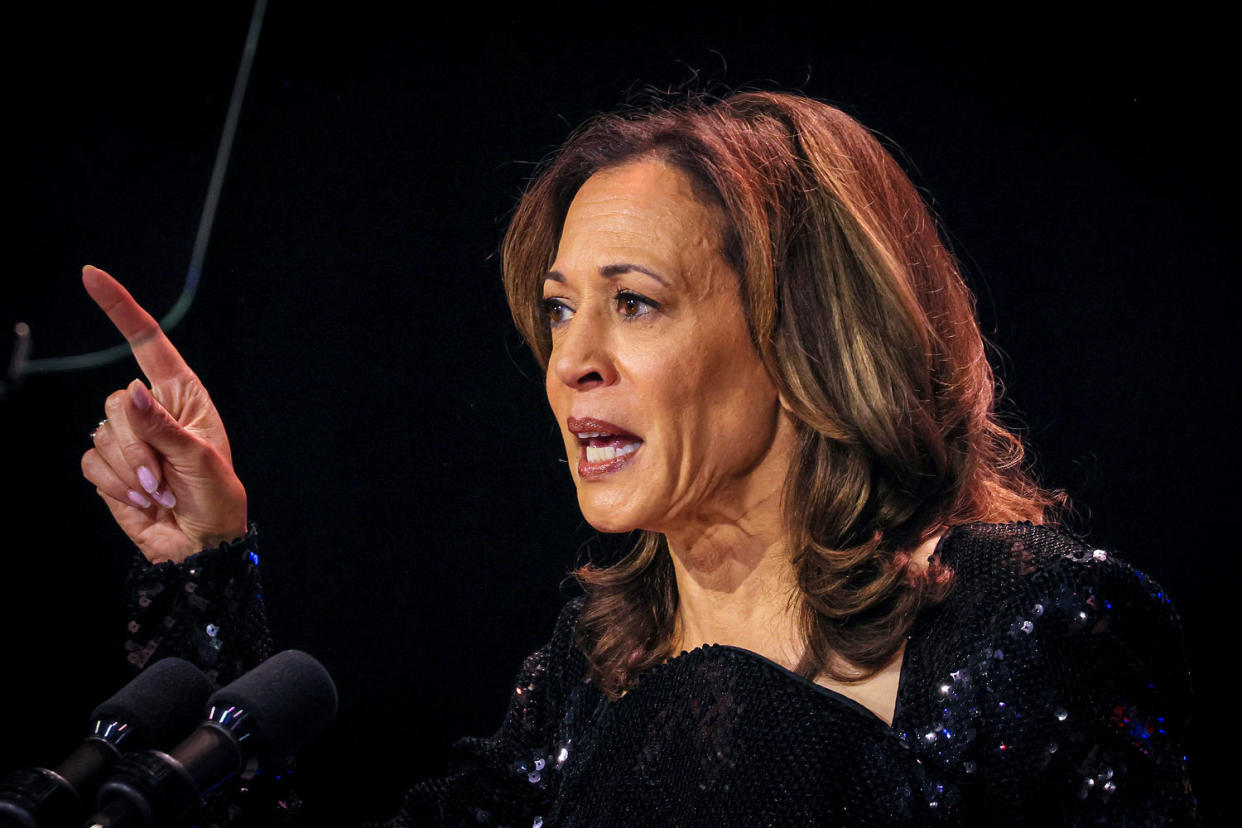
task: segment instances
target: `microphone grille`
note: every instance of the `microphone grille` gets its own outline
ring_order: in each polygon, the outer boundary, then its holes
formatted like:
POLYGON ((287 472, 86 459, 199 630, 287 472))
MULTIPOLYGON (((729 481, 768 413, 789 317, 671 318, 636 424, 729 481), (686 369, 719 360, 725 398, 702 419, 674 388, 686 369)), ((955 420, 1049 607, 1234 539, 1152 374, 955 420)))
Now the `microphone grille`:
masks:
POLYGON ((207 704, 214 707, 235 706, 246 710, 260 743, 257 747, 269 762, 292 754, 319 735, 337 712, 338 702, 336 687, 326 669, 312 656, 298 650, 287 650, 273 656, 234 682, 213 694, 207 704))
POLYGON ((201 721, 204 705, 211 691, 211 683, 196 666, 180 658, 171 657, 154 662, 128 684, 96 708, 90 720, 110 719, 129 723, 133 735, 128 738, 145 747, 161 749, 173 746, 201 721))

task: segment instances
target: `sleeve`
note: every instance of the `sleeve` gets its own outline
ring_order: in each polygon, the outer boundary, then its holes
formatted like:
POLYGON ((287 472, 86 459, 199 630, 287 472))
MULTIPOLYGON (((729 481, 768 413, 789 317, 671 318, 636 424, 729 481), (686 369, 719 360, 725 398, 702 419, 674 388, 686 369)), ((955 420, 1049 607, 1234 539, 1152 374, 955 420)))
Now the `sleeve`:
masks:
POLYGON ((589 704, 598 696, 584 680, 585 660, 573 643, 573 632, 582 599, 575 599, 562 609, 551 640, 545 647, 527 657, 517 677, 505 717, 497 733, 487 738, 462 738, 451 749, 448 775, 419 783, 408 792, 399 815, 385 825, 389 828, 471 825, 496 826, 539 826, 560 786, 559 770, 572 745, 573 710, 589 704))
MULTIPOLYGON (((503 723, 492 737, 460 739, 450 751, 447 775, 418 784, 408 792, 399 814, 385 825, 389 827, 463 825, 537 825, 559 786, 558 770, 573 739, 567 730, 574 717, 566 715, 567 700, 576 685, 575 703, 581 705, 594 688, 582 682, 586 662, 573 643, 573 631, 581 604, 580 598, 565 605, 548 644, 527 658, 518 674, 503 723)), ((199 665, 218 686, 228 683, 272 654, 272 644, 263 608, 256 533, 253 526, 245 537, 195 555, 180 564, 135 562, 129 577, 130 635, 128 660, 138 669, 161 657, 179 656, 199 665)), ((197 825, 257 826, 301 825, 302 803, 293 790, 288 768, 241 785, 224 786, 209 802, 197 825)), ((313 816, 313 802, 305 818, 313 816)))
POLYGON ((128 626, 127 659, 138 670, 159 657, 178 656, 198 665, 216 685, 228 684, 272 655, 272 643, 263 605, 256 528, 252 525, 245 536, 198 553, 179 563, 150 564, 138 553, 131 567, 127 583, 128 626))
MULTIPOLYGON (((252 523, 244 536, 200 552, 179 563, 151 564, 137 552, 127 579, 126 601, 129 612, 127 658, 136 671, 162 658, 176 656, 196 664, 217 687, 227 685, 272 655, 273 647, 263 604, 256 529, 252 523)), ((293 787, 293 760, 288 761, 252 779, 236 778, 210 794, 194 822, 204 826, 300 826, 301 802, 293 787)))
POLYGON ((1081 546, 1039 566, 998 621, 992 657, 1007 666, 993 673, 997 679, 988 700, 995 729, 990 735, 994 772, 987 781, 993 813, 1022 813, 1026 824, 1179 826, 1200 824, 1190 785, 1185 750, 1191 692, 1179 618, 1163 589, 1148 577, 1104 551, 1081 546))

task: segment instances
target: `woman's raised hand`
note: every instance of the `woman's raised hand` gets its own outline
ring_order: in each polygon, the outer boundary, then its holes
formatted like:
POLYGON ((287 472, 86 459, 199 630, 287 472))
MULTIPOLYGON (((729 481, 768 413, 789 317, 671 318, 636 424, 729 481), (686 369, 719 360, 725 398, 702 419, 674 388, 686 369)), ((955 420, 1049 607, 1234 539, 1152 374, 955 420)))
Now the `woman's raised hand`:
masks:
POLYGON ((125 337, 151 389, 138 379, 110 395, 105 402, 105 418, 94 434, 94 447, 82 456, 82 471, 107 504, 118 524, 151 562, 180 561, 200 550, 243 535, 247 529, 246 491, 235 473, 226 432, 209 395, 156 322, 116 280, 102 270, 88 266, 83 269, 83 283, 88 293, 125 337))

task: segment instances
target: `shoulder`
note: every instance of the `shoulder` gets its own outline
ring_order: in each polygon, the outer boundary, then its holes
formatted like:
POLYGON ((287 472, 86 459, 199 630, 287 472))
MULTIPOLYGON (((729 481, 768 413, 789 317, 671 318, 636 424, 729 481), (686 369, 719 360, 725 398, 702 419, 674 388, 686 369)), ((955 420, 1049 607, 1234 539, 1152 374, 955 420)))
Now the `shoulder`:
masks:
POLYGON ((1181 623, 1172 602, 1158 582, 1107 550, 1096 548, 1057 525, 1009 524, 967 524, 953 528, 936 551, 941 563, 953 572, 953 586, 945 603, 946 615, 969 625, 981 635, 1017 654, 1025 652, 1044 660, 1055 657, 1064 669, 1087 659, 1097 660, 1084 668, 1096 669, 1101 663, 1124 664, 1130 674, 1145 675, 1177 696, 1188 686, 1181 623))
POLYGON ((566 695, 582 680, 586 672, 586 662, 575 642, 575 629, 584 598, 580 596, 567 601, 561 609, 547 643, 525 659, 519 676, 518 687, 526 686, 531 689, 540 685, 553 697, 558 699, 566 695))
POLYGON ((974 523, 957 526, 947 533, 935 553, 939 561, 953 573, 954 585, 948 601, 998 611, 1002 609, 1024 610, 1028 621, 1049 616, 1062 617, 1076 628, 1090 626, 1111 619, 1180 627, 1174 607, 1160 584, 1109 551, 1096 548, 1058 525, 1021 523, 1001 524, 974 523))
MULTIPOLYGON (((1190 687, 1178 615, 1160 585, 1128 563, 1057 526, 1022 524, 969 524, 953 528, 936 551, 941 563, 953 571, 953 589, 924 628, 927 664, 935 674, 946 673, 943 686, 952 699, 959 693, 967 709, 978 710, 977 731, 983 751, 979 756, 993 778, 1013 780, 1021 773, 1039 772, 1019 788, 1024 807, 1056 808, 1063 815, 1093 815, 1110 822, 1121 814, 1194 814, 1184 759, 1184 739, 1190 707, 1190 687)), ((997 803, 1009 795, 994 791, 997 803)))
POLYGON ((579 595, 569 600, 562 606, 555 623, 551 638, 546 648, 550 651, 559 654, 562 658, 569 659, 573 654, 578 652, 575 640, 577 623, 585 600, 585 596, 579 595))

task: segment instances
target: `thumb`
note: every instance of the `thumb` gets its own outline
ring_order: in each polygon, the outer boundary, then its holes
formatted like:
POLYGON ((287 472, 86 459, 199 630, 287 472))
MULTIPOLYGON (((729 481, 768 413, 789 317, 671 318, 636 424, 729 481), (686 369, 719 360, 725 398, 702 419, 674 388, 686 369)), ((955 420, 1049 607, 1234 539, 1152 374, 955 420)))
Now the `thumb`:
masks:
POLYGON ((131 425, 149 445, 170 460, 183 459, 186 452, 196 446, 198 440, 178 423, 174 417, 156 400, 141 380, 135 379, 128 387, 131 403, 131 425))

